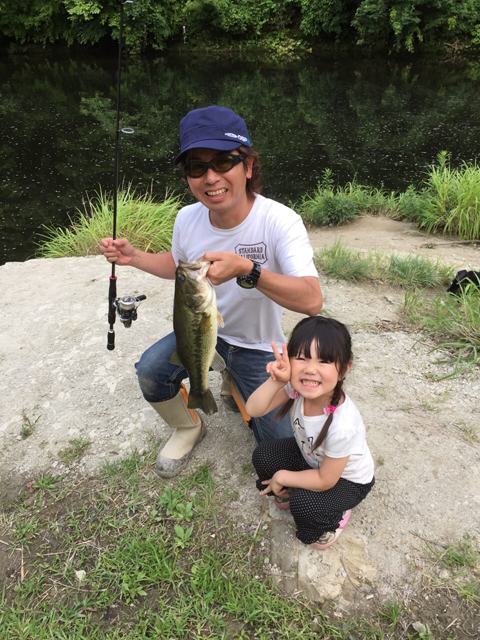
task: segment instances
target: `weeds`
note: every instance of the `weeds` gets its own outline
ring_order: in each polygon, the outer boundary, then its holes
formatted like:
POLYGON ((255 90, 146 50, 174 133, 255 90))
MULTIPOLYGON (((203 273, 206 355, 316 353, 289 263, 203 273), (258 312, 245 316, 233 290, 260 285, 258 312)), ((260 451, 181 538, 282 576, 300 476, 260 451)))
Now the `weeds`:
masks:
MULTIPOLYGON (((129 185, 128 187, 118 193, 117 218, 117 237, 126 237, 138 248, 145 251, 154 252, 166 251, 170 249, 174 220, 181 203, 181 198, 166 195, 164 202, 156 202, 150 192, 139 197, 129 185)), ((82 256, 99 253, 98 246, 100 238, 111 236, 113 204, 112 196, 100 190, 93 199, 88 198, 84 203, 84 211, 77 211, 77 216, 66 229, 44 226, 46 232, 37 253, 37 257, 50 258, 82 256)))
POLYGON ((336 186, 330 169, 326 169, 316 189, 310 194, 305 194, 299 202, 293 205, 308 225, 319 226, 334 226, 344 224, 363 214, 377 215, 381 213, 392 218, 408 220, 429 233, 441 232, 445 234, 453 234, 464 240, 474 241, 480 239, 480 167, 475 163, 471 165, 465 163, 458 169, 450 169, 450 155, 444 151, 438 155, 437 164, 428 165, 425 180, 418 188, 411 184, 403 193, 397 194, 358 184, 355 179, 344 186, 336 186))
MULTIPOLYGON (((137 453, 115 465, 106 465, 100 475, 80 484, 71 500, 58 501, 53 505, 39 505, 35 517, 15 514, 1 519, 8 540, 30 551, 21 555, 24 566, 23 580, 18 573, 7 578, 0 596, 0 634, 7 638, 102 640, 174 638, 178 640, 245 640, 250 637, 259 640, 316 640, 320 638, 427 638, 441 639, 427 624, 415 623, 416 633, 405 633, 411 624, 411 614, 400 604, 388 602, 370 619, 329 621, 316 603, 281 595, 264 570, 264 558, 258 545, 259 535, 251 535, 231 521, 225 507, 225 487, 217 488, 206 464, 187 476, 175 479, 175 490, 167 484, 159 485, 159 479, 146 472, 154 458, 150 452, 143 456, 137 453), (180 504, 190 513, 188 521, 180 504), (136 511, 126 515, 132 503, 136 511)), ((464 545, 443 549, 438 565, 472 573, 477 559, 468 540, 464 545)), ((458 594, 468 605, 478 597, 475 584, 464 579, 454 583, 458 594)), ((37 478, 39 489, 54 491, 59 484, 50 477, 37 478)))
POLYGON ((389 632, 393 633, 399 621, 400 616, 402 612, 403 608, 399 603, 393 602, 389 602, 384 605, 382 609, 378 612, 381 618, 385 619, 389 625, 389 632))
POLYGON ((360 185, 355 181, 349 182, 345 187, 335 186, 331 169, 325 169, 321 180, 313 193, 305 195, 298 204, 294 205, 307 224, 318 226, 336 226, 341 225, 364 213, 376 214, 383 212, 392 207, 393 202, 390 197, 384 194, 381 190, 360 185))
POLYGON ((391 284, 413 289, 428 288, 433 288, 449 282, 453 273, 452 268, 443 266, 439 261, 435 262, 418 255, 411 255, 404 257, 392 254, 388 265, 386 269, 388 280, 391 284))
POLYGON ((420 326, 425 332, 424 339, 433 339, 436 344, 432 349, 433 352, 442 351, 446 354, 436 364, 447 364, 453 367, 453 371, 439 379, 445 379, 453 377, 469 369, 475 371, 480 361, 480 291, 474 284, 469 284, 457 295, 441 294, 430 300, 410 299, 406 302, 409 319, 420 326))
POLYGON ((479 428, 473 425, 468 425, 463 422, 457 425, 456 425, 460 433, 460 437, 463 441, 472 446, 480 441, 479 434, 479 428))
POLYGON ((427 547, 436 559, 434 566, 442 567, 448 571, 448 578, 439 578, 439 583, 454 591, 470 605, 476 607, 480 607, 480 565, 479 560, 480 556, 475 539, 471 536, 467 536, 465 539, 456 544, 445 547, 440 554, 432 548, 432 543, 426 543, 427 547))
POLYGON ((78 439, 73 439, 69 441, 69 446, 62 450, 60 450, 58 454, 63 463, 68 466, 73 462, 79 460, 83 457, 90 447, 91 441, 85 438, 80 438, 78 439))
POLYGON ((23 409, 22 414, 22 420, 23 418, 22 426, 20 432, 21 439, 25 439, 32 435, 41 416, 39 416, 32 422, 23 409))
MULTIPOLYGON (((316 252, 315 259, 317 266, 323 270, 327 275, 353 282, 365 281, 386 282, 396 286, 415 289, 432 288, 451 283, 454 270, 450 267, 424 257, 411 255, 405 257, 393 254, 389 257, 384 253, 376 251, 365 254, 357 250, 348 249, 338 240, 330 247, 324 247, 316 252)), ((410 296, 415 295, 409 292, 410 296)))

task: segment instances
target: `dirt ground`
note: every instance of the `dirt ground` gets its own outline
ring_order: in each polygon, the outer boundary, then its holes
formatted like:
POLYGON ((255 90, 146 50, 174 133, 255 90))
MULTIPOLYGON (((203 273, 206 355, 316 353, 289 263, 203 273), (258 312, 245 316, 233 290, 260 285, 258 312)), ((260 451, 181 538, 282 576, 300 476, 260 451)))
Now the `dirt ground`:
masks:
MULTIPOLYGON (((217 482, 239 493, 230 506, 238 525, 247 528, 268 527, 271 533, 265 552, 265 566, 287 591, 301 590, 315 601, 333 601, 338 617, 355 605, 400 600, 418 612, 420 622, 426 607, 435 608, 437 618, 447 605, 425 601, 425 575, 435 580, 440 569, 426 549, 426 541, 446 545, 457 543, 470 534, 480 540, 480 448, 476 437, 480 432, 480 378, 469 373, 451 380, 436 380, 450 369, 434 363, 438 357, 402 321, 400 310, 405 292, 388 286, 354 285, 321 278, 325 311, 349 325, 352 332, 355 361, 345 386, 364 416, 370 448, 376 462, 376 487, 354 513, 338 544, 323 553, 310 551, 294 540, 290 515, 278 512, 256 494, 249 460, 255 441, 239 417, 220 403, 219 412, 208 420, 208 435, 196 450, 190 466, 210 462, 217 482)), ((1 391, 0 422, 0 488, 2 504, 11 503, 29 480, 46 471, 68 478, 93 473, 106 460, 114 460, 147 447, 152 438, 167 438, 169 431, 143 399, 135 379, 134 364, 146 347, 172 329, 173 284, 128 268, 118 269, 118 294, 147 294, 139 309, 139 318, 129 330, 116 324, 116 349, 107 351, 107 298, 110 269, 102 256, 8 263, 0 268, 0 283, 9 300, 4 313, 0 358, 1 391), (93 442, 80 463, 65 467, 58 453, 77 437, 93 442), (22 438, 21 429, 34 424, 32 436, 22 438)), ((381 218, 362 217, 346 227, 315 230, 309 234, 314 248, 340 240, 354 249, 420 254, 458 266, 480 269, 480 247, 421 235, 412 225, 381 218)), ((463 624, 466 637, 479 637, 478 619, 453 623, 451 632, 463 624)), ((283 321, 287 332, 302 316, 287 312, 283 321)), ((218 399, 220 382, 218 374, 211 373, 211 386, 218 399)))

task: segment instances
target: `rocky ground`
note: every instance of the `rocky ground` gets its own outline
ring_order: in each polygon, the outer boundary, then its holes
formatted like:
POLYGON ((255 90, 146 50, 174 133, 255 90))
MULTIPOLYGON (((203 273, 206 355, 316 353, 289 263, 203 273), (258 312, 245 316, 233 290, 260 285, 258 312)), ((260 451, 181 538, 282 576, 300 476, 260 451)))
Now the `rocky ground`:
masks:
MULTIPOLYGON (((195 451, 191 466, 209 461, 218 484, 238 493, 230 508, 239 526, 254 531, 264 527, 265 566, 287 592, 302 592, 318 602, 332 601, 339 617, 353 607, 399 599, 420 612, 434 604, 416 599, 425 597, 425 575, 437 576, 438 568, 425 543, 450 545, 470 535, 480 538, 480 450, 478 445, 480 380, 469 373, 451 380, 436 380, 449 369, 434 363, 437 357, 401 319, 400 308, 405 294, 399 289, 376 285, 355 285, 321 279, 327 313, 347 323, 352 330, 355 360, 346 388, 364 415, 369 443, 376 463, 376 487, 354 513, 338 544, 323 552, 314 551, 295 541, 290 514, 276 510, 267 499, 257 497, 250 461, 255 442, 239 416, 220 404, 219 412, 208 420, 208 435, 195 451)), ((139 318, 129 330, 116 324, 116 349, 107 351, 107 298, 110 269, 102 256, 7 263, 0 268, 0 283, 9 300, 4 312, 0 362, 1 387, 0 428, 0 485, 3 505, 13 501, 20 490, 42 470, 70 477, 92 473, 106 460, 114 460, 147 447, 153 438, 168 438, 168 429, 142 398, 135 379, 134 363, 146 347, 172 329, 173 284, 128 268, 118 269, 118 294, 147 294, 139 309, 139 318), (66 467, 58 453, 79 437, 93 442, 80 463, 66 467), (31 426, 33 434, 22 439, 22 428, 31 426)), ((421 235, 411 225, 380 218, 363 218, 344 228, 319 230, 310 234, 314 247, 330 244, 338 237, 350 247, 421 254, 459 266, 480 269, 479 247, 421 235)), ((301 316, 287 312, 284 323, 287 332, 301 316)), ((219 398, 220 376, 211 373, 211 387, 219 398)), ((466 634, 479 634, 470 621, 466 634)))

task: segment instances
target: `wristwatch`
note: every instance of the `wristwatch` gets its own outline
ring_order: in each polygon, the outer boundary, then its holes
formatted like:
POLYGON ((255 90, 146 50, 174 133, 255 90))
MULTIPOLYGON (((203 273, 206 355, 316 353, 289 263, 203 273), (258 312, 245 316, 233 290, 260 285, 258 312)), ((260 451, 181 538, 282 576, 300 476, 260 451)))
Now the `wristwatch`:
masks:
POLYGON ((246 289, 251 289, 256 288, 259 278, 261 274, 261 267, 259 263, 253 261, 253 266, 252 271, 247 275, 237 277, 236 281, 239 286, 246 289))

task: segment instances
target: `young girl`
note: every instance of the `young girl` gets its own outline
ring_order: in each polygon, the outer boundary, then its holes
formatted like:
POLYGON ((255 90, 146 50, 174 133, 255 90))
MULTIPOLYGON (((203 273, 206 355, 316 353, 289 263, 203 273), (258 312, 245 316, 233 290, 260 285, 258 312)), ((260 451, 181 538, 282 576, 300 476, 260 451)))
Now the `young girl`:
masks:
POLYGON ((280 418, 289 411, 294 437, 262 442, 253 453, 253 462, 259 478, 257 485, 261 495, 275 495, 274 501, 277 507, 290 510, 297 526, 296 536, 302 543, 324 550, 337 540, 350 516, 351 510, 363 500, 374 485, 374 464, 366 442, 365 427, 358 409, 342 389, 344 379, 352 365, 351 338, 345 326, 334 319, 317 316, 303 319, 294 329, 288 344, 281 355, 273 342, 272 346, 276 360, 266 365, 270 377, 247 399, 246 410, 250 416, 261 416, 279 407, 280 418))

